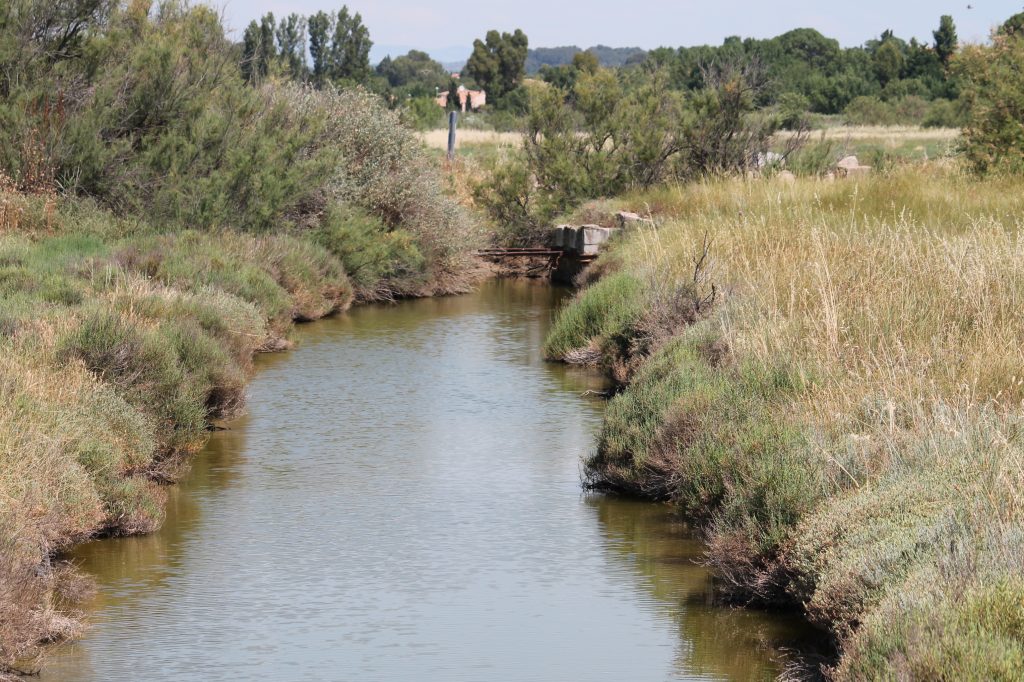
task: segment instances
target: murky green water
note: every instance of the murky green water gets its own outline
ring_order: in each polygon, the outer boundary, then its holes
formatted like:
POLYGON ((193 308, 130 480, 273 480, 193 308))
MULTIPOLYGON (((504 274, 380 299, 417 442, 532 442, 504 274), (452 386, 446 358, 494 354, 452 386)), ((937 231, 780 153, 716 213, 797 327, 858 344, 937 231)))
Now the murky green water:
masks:
POLYGON ((580 490, 579 461, 592 448, 603 404, 579 395, 600 383, 592 374, 543 363, 538 351, 561 291, 506 281, 487 286, 477 295, 363 309, 300 329, 297 351, 263 358, 250 391, 249 415, 213 437, 184 484, 171 489, 167 521, 161 532, 145 537, 93 542, 74 556, 99 581, 99 595, 88 607, 93 625, 86 640, 57 649, 42 680, 593 680, 764 679, 777 675, 775 647, 800 629, 782 618, 710 605, 708 572, 694 563, 702 549, 665 507, 585 495, 580 490))

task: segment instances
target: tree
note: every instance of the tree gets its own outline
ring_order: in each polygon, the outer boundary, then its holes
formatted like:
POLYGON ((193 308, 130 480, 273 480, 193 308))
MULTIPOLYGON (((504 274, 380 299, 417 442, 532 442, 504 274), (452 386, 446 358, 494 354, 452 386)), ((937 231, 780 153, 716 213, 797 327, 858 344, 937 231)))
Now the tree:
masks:
POLYGON ((450 80, 447 90, 446 109, 448 111, 459 111, 461 108, 461 103, 458 94, 458 89, 459 85, 454 78, 450 80))
POLYGON ((350 14, 346 5, 338 12, 334 21, 334 30, 330 50, 330 65, 329 74, 332 79, 338 81, 365 82, 370 73, 369 52, 372 45, 368 30, 363 24, 360 13, 350 14))
POLYGON ((948 15, 943 15, 940 19, 940 24, 937 30, 932 33, 935 41, 935 51, 944 66, 948 67, 951 58, 955 52, 957 47, 958 39, 954 22, 952 17, 948 15))
POLYGON ((488 97, 497 106, 501 106, 502 99, 520 85, 525 74, 525 63, 528 52, 528 38, 519 28, 512 34, 492 30, 487 33, 485 41, 475 40, 473 51, 463 71, 487 91, 488 97))
POLYGON ((585 51, 575 54, 572 61, 572 66, 581 73, 592 74, 596 73, 600 66, 599 58, 593 52, 585 51))
POLYGON ((1002 35, 1020 34, 1024 33, 1024 12, 1020 12, 1012 16, 998 29, 998 33, 1002 35))
POLYGON ((1020 67, 1024 60, 1024 34, 1012 31, 995 36, 991 46, 968 46, 953 61, 954 70, 963 82, 964 97, 969 106, 968 122, 963 131, 961 145, 968 160, 979 174, 997 172, 1024 175, 1024 74, 1020 67))
POLYGON ((872 59, 876 76, 883 87, 889 83, 900 78, 904 65, 904 55, 896 41, 890 37, 882 41, 872 59))
POLYGON ((303 80, 306 74, 307 66, 305 57, 306 47, 305 35, 306 29, 306 20, 297 14, 293 13, 281 20, 276 30, 278 53, 289 76, 294 80, 303 80))
POLYGON ((401 90, 403 94, 419 97, 434 96, 436 88, 443 88, 448 81, 449 75, 444 66, 430 57, 426 52, 412 50, 406 54, 393 59, 389 56, 385 57, 376 68, 377 75, 385 79, 390 88, 401 90))
POLYGON ((308 19, 309 46, 313 64, 313 78, 317 87, 322 87, 329 75, 330 59, 330 33, 332 29, 333 21, 333 16, 320 10, 308 19))
POLYGON ((243 40, 243 54, 242 69, 243 77, 250 83, 255 84, 265 79, 270 70, 270 66, 276 55, 274 40, 275 21, 272 13, 267 13, 258 24, 255 20, 250 22, 244 33, 243 40))

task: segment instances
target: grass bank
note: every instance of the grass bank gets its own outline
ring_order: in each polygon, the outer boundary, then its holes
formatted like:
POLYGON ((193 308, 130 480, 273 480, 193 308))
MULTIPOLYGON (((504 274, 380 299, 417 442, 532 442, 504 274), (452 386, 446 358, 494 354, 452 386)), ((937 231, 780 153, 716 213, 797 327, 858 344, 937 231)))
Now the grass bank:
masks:
MULTIPOLYGON (((206 439, 211 421, 233 417, 242 409, 254 353, 287 348, 290 326, 340 312, 359 300, 440 293, 463 289, 472 281, 469 272, 445 271, 435 277, 426 269, 399 276, 372 276, 351 266, 353 259, 373 256, 352 235, 360 226, 351 216, 318 230, 259 234, 231 231, 160 230, 118 217, 85 201, 53 195, 35 196, 0 190, 0 209, 9 220, 0 233, 0 672, 36 670, 43 644, 75 636, 81 627, 73 605, 86 585, 72 569, 59 561, 60 552, 96 535, 149 533, 162 523, 165 486, 177 480, 206 439)), ((384 253, 387 245, 374 241, 370 246, 384 253)))
POLYGON ((1018 437, 1024 402, 1024 184, 1019 180, 976 180, 950 165, 904 167, 856 181, 719 180, 661 189, 585 207, 581 218, 620 208, 649 210, 660 227, 624 237, 599 263, 603 276, 560 313, 546 347, 551 358, 601 362, 625 387, 610 403, 596 455, 585 466, 592 485, 672 502, 701 522, 709 541, 708 561, 717 568, 727 595, 745 603, 795 605, 834 636, 842 657, 831 674, 837 679, 1014 679, 1024 665, 1024 533, 1024 451, 1018 437))
POLYGON ((240 54, 216 11, 184 2, 79 3, 66 6, 34 0, 0 6, 0 346, 0 672, 37 668, 40 644, 72 635, 77 627, 72 605, 82 582, 55 560, 63 549, 96 534, 140 533, 160 525, 164 484, 174 480, 203 441, 210 422, 239 411, 254 352, 286 347, 289 326, 344 310, 350 303, 467 291, 475 272, 469 253, 479 238, 476 222, 448 194, 422 144, 377 97, 359 89, 299 86, 273 78, 241 79, 240 54))

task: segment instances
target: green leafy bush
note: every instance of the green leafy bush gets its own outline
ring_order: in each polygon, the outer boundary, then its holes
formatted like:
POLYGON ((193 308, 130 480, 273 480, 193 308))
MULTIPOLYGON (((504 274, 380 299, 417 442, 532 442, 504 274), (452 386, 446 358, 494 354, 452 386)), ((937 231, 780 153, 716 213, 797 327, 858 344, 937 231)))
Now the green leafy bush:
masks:
POLYGON ((954 60, 955 67, 964 80, 964 94, 969 106, 968 121, 963 130, 962 147, 969 162, 977 173, 1000 172, 1015 174, 1024 174, 1024 75, 1019 67, 1024 60, 1024 35, 1014 31, 994 36, 992 46, 969 46, 954 60))

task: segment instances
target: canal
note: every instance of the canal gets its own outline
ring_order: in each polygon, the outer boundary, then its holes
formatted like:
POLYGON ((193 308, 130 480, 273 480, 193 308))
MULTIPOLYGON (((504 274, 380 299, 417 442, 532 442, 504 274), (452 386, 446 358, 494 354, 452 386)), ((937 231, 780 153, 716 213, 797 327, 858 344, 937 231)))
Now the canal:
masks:
POLYGON ((799 624, 785 617, 718 606, 710 598, 711 576, 698 562, 703 548, 668 507, 586 494, 580 489, 580 460, 593 449, 604 405, 600 399, 580 395, 602 386, 595 373, 542 362, 540 346, 564 290, 509 281, 490 283, 473 295, 361 308, 296 330, 296 351, 261 357, 249 393, 249 414, 213 436, 182 484, 169 489, 168 515, 162 530, 150 536, 96 541, 79 547, 72 558, 99 583, 96 597, 85 606, 91 626, 83 640, 54 649, 42 680, 582 680, 769 679, 780 673, 778 648, 800 634, 799 624))

